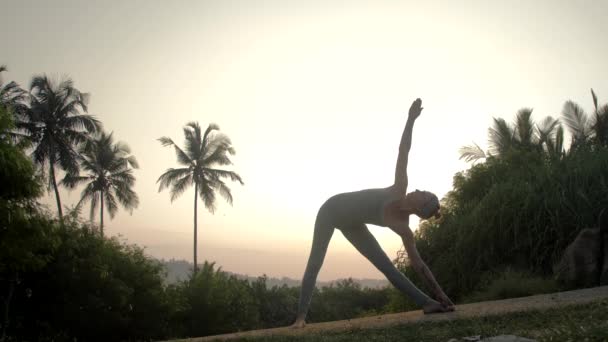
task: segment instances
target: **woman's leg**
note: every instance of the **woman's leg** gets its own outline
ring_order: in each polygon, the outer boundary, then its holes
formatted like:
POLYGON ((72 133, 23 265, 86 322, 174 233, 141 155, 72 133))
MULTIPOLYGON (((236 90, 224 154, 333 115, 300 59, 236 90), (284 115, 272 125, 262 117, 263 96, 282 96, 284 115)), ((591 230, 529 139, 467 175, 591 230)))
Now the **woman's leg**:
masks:
POLYGON ((320 210, 317 216, 315 224, 313 240, 311 251, 303 278, 296 321, 293 325, 299 327, 304 326, 306 315, 308 311, 317 276, 323 263, 329 243, 333 234, 334 228, 327 211, 320 210))
POLYGON ((396 288, 410 297, 418 306, 423 307, 429 303, 429 301, 436 302, 420 290, 403 274, 396 268, 384 252, 381 247, 365 225, 363 224, 359 226, 349 227, 342 230, 343 235, 352 243, 359 252, 363 255, 379 270, 383 273, 386 277, 396 288))

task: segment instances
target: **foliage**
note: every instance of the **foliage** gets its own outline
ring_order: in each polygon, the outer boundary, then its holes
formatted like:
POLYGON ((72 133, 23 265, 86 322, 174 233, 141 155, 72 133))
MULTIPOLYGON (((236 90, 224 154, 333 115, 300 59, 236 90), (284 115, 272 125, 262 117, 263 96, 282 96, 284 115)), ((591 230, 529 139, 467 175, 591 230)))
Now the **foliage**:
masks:
POLYGON ((185 167, 168 169, 158 178, 159 192, 168 187, 171 187, 171 201, 175 200, 189 187, 194 185, 194 242, 193 254, 194 272, 197 273, 197 200, 199 196, 208 210, 213 213, 215 209, 216 191, 230 204, 234 201, 230 189, 224 181, 226 178, 243 184, 241 177, 235 172, 215 167, 232 165, 230 158, 235 152, 230 139, 225 135, 219 132, 219 127, 215 124, 210 124, 203 134, 198 123, 190 122, 183 129, 185 137, 185 151, 180 148, 169 137, 162 137, 158 139, 164 147, 174 147, 178 163, 185 167))
POLYGON ((351 279, 347 279, 338 281, 332 285, 316 289, 312 299, 311 307, 307 317, 307 321, 312 322, 317 322, 338 320, 366 316, 383 313, 390 300, 391 288, 375 289, 363 288, 351 279))
POLYGON ((486 276, 489 280, 480 282, 483 284, 487 282, 482 289, 471 294, 461 301, 465 303, 481 302, 491 300, 506 299, 511 298, 524 297, 533 295, 558 292, 560 289, 555 279, 539 277, 525 271, 517 271, 509 268, 504 271, 497 274, 491 273, 486 276))
POLYGON ((423 223, 417 233, 417 245, 420 253, 450 295, 457 297, 466 294, 478 288, 482 275, 489 271, 496 271, 511 266, 542 275, 551 274, 553 265, 581 229, 597 225, 598 214, 608 203, 608 199, 605 195, 608 190, 608 150, 580 151, 571 154, 561 160, 551 160, 538 153, 513 153, 499 159, 491 158, 484 163, 475 165, 464 173, 457 174, 454 178, 454 190, 444 198, 443 220, 423 223))
MULTIPOLYGON (((71 340, 75 338, 80 340, 95 341, 160 338, 166 330, 168 307, 162 285, 162 266, 144 255, 142 248, 122 243, 115 239, 102 239, 90 229, 75 222, 67 222, 63 225, 57 225, 48 219, 40 218, 38 229, 45 229, 47 239, 55 242, 52 249, 48 249, 48 257, 44 267, 21 273, 21 287, 26 289, 23 296, 16 296, 13 315, 16 319, 13 335, 27 340, 71 340)), ((24 249, 32 246, 19 246, 24 249)))
MULTIPOLYGON (((608 205, 608 149, 602 139, 603 120, 606 115, 604 107, 597 104, 597 98, 594 92, 595 118, 589 118, 579 106, 570 101, 565 104, 564 115, 566 122, 573 135, 573 141, 568 153, 561 151, 563 140, 560 124, 549 117, 534 129, 528 110, 519 111, 514 127, 497 118, 489 133, 494 152, 482 162, 454 176, 453 189, 443 200, 443 218, 439 221, 429 221, 422 224, 416 235, 418 250, 450 296, 459 297, 481 289, 484 275, 498 272, 510 266, 541 276, 551 275, 552 268, 567 246, 583 228, 597 226, 600 212, 608 205)), ((470 148, 463 157, 473 161, 474 148, 470 148)), ((402 264, 401 269, 408 269, 407 265, 402 264)))
POLYGON ((263 276, 254 281, 250 282, 253 297, 257 304, 260 321, 259 327, 266 328, 281 326, 286 326, 292 324, 295 319, 299 296, 299 287, 290 287, 286 285, 267 287, 267 276, 263 276))
POLYGON ((179 148, 169 137, 161 137, 159 140, 163 146, 174 146, 179 164, 185 167, 177 169, 169 168, 158 180, 160 192, 167 187, 171 187, 171 201, 175 200, 190 186, 194 184, 198 186, 197 190, 207 209, 213 213, 215 209, 216 190, 227 201, 231 204, 233 199, 229 188, 221 178, 228 178, 232 181, 237 181, 243 184, 241 177, 236 172, 212 168, 216 166, 227 166, 232 164, 229 156, 235 153, 230 140, 227 136, 219 132, 219 127, 215 124, 210 124, 203 134, 198 123, 189 122, 184 129, 186 151, 179 148))
POLYGON ((0 183, 2 186, 0 189, 0 198, 13 201, 19 201, 36 197, 40 194, 40 187, 35 178, 35 170, 30 160, 19 147, 15 145, 10 137, 10 133, 14 127, 13 118, 6 108, 0 106, 0 183))
POLYGON ((190 279, 168 287, 167 293, 170 298, 174 298, 171 325, 175 330, 171 333, 176 336, 203 336, 247 329, 251 329, 257 326, 259 319, 256 303, 251 295, 250 287, 248 282, 229 275, 216 268, 214 263, 204 262, 199 272, 193 273, 190 279))
POLYGON ((0 65, 0 107, 12 111, 14 115, 18 115, 22 113, 27 108, 24 103, 27 98, 27 92, 20 87, 16 82, 12 81, 6 84, 4 84, 1 77, 1 73, 7 71, 7 67, 4 65, 0 65))
POLYGON ((488 128, 489 144, 489 151, 485 152, 476 144, 465 146, 460 149, 461 158, 468 162, 473 162, 492 157, 498 158, 516 152, 543 152, 552 157, 559 157, 564 153, 563 142, 563 136, 564 132, 559 121, 549 116, 544 119, 540 124, 535 124, 532 119, 532 109, 528 108, 522 108, 517 112, 515 120, 513 124, 509 124, 503 118, 494 118, 492 127, 488 128))
POLYGON ((583 148, 591 148, 595 145, 604 147, 608 146, 608 104, 599 105, 597 96, 591 88, 591 93, 594 106, 594 111, 592 115, 588 115, 580 105, 570 100, 565 103, 562 112, 562 117, 572 134, 572 149, 583 148))
POLYGON ((87 114, 81 114, 81 111, 87 112, 88 95, 80 92, 74 86, 72 80, 66 79, 57 84, 45 76, 34 76, 30 88, 29 109, 20 115, 16 123, 17 132, 33 144, 32 156, 35 163, 40 166, 43 173, 48 166, 49 189, 54 188, 59 217, 63 216, 60 198, 56 181, 56 165, 68 172, 77 173, 79 169, 76 147, 87 140, 89 133, 97 132, 102 127, 98 120, 87 114))
POLYGON ((108 134, 101 132, 82 145, 78 159, 86 174, 82 176, 77 174, 68 173, 61 183, 69 188, 74 188, 80 184, 87 184, 81 195, 81 199, 76 206, 81 206, 84 202, 91 201, 90 217, 92 221, 95 214, 96 208, 100 205, 100 224, 101 232, 103 236, 103 225, 104 203, 112 219, 116 215, 119 203, 126 209, 131 211, 138 206, 139 200, 137 195, 132 189, 135 183, 135 178, 132 170, 139 167, 135 157, 130 154, 130 148, 122 142, 114 143, 112 133, 108 134))

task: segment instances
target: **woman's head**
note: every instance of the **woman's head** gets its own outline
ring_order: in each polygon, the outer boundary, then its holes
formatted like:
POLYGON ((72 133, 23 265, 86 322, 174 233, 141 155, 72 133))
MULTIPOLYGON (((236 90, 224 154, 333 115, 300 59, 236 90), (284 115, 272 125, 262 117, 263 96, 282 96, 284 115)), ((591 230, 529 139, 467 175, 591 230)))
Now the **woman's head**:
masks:
POLYGON ((438 218, 441 216, 439 211, 440 209, 440 205, 437 196, 430 192, 417 190, 416 191, 408 193, 405 198, 405 205, 409 208, 418 216, 423 219, 428 219, 434 216, 438 218))

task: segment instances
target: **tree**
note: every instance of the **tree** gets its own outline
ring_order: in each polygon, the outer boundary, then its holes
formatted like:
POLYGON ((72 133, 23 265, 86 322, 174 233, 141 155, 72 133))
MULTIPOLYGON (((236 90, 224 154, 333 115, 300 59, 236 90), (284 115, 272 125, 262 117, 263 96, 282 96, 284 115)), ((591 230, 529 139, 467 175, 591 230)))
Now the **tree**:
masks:
POLYGON ((592 88, 591 91, 594 107, 594 112, 592 116, 589 116, 580 105, 570 100, 566 101, 563 107, 562 116, 572 135, 572 139, 571 148, 578 148, 590 143, 602 146, 608 146, 608 104, 598 105, 598 101, 595 93, 592 88))
POLYGON ((41 268, 46 263, 49 246, 46 231, 47 226, 41 225, 30 212, 36 211, 35 199, 39 196, 41 186, 35 176, 35 169, 31 161, 19 146, 15 145, 9 134, 13 129, 13 117, 6 107, 0 105, 0 185, 0 231, 0 304, 2 308, 0 316, 0 341, 5 341, 8 329, 15 326, 12 313, 15 299, 22 289, 19 287, 24 273, 41 268))
POLYGON ((139 167, 136 158, 130 154, 130 148, 122 142, 114 143, 112 133, 108 134, 101 132, 95 137, 81 146, 79 159, 81 167, 87 172, 85 176, 67 173, 61 184, 72 189, 81 184, 87 184, 81 194, 81 198, 77 206, 89 201, 91 205, 90 217, 93 221, 97 207, 100 207, 100 232, 103 237, 104 218, 104 204, 107 204, 107 209, 112 219, 118 210, 118 203, 131 212, 138 206, 139 200, 137 195, 132 189, 136 180, 132 170, 139 167))
POLYGON ((483 159, 494 156, 500 157, 513 150, 526 151, 544 151, 551 155, 559 155, 563 150, 563 130, 558 120, 549 116, 544 119, 540 125, 534 123, 532 119, 532 109, 528 108, 522 108, 517 112, 515 123, 511 125, 501 118, 494 118, 492 127, 488 129, 489 141, 489 151, 485 152, 476 144, 465 146, 460 149, 461 158, 468 162, 483 159))
POLYGON ((171 186, 171 202, 180 196, 189 186, 194 185, 194 246, 193 250, 194 268, 195 274, 197 269, 197 200, 199 196, 208 210, 213 214, 215 210, 216 190, 230 205, 234 201, 230 189, 223 180, 227 178, 232 181, 237 181, 243 185, 241 177, 236 172, 214 168, 214 166, 223 166, 232 165, 229 155, 234 155, 235 151, 229 138, 225 135, 219 132, 219 127, 215 124, 210 124, 203 134, 198 123, 190 122, 183 129, 185 137, 185 151, 180 148, 169 137, 162 137, 158 139, 163 146, 173 146, 177 156, 178 163, 184 167, 170 168, 158 178, 159 192, 166 188, 171 186))
MULTIPOLYGON (((0 76, 0 106, 10 109, 13 113, 20 112, 25 108, 24 102, 26 99, 27 92, 20 87, 16 82, 12 81, 4 85, 0 76)), ((0 65, 0 73, 4 72, 8 70, 5 65, 0 65)))
POLYGON ((63 217, 60 197, 56 177, 56 166, 72 174, 78 173, 78 155, 76 151, 77 146, 87 140, 88 134, 97 132, 101 128, 101 123, 91 115, 81 113, 81 111, 87 112, 88 95, 76 89, 71 79, 65 79, 57 84, 49 79, 46 75, 33 77, 30 88, 30 107, 16 123, 16 128, 32 142, 33 146, 32 156, 35 163, 39 165, 44 175, 46 166, 48 169, 48 190, 52 187, 55 193, 59 218, 63 217))

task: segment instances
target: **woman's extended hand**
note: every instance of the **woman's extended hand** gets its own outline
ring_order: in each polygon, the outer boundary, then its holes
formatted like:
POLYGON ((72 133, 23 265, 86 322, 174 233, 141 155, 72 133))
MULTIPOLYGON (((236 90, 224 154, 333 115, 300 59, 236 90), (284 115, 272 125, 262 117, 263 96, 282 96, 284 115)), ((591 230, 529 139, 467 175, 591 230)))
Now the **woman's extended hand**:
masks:
POLYGON ((421 105, 421 99, 419 98, 417 98, 412 104, 409 110, 409 118, 411 119, 415 119, 419 117, 423 108, 421 105))
POLYGON ((444 307, 449 308, 453 308, 454 306, 454 304, 445 293, 442 292, 438 293, 436 298, 444 307))

